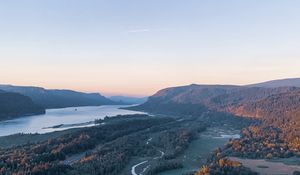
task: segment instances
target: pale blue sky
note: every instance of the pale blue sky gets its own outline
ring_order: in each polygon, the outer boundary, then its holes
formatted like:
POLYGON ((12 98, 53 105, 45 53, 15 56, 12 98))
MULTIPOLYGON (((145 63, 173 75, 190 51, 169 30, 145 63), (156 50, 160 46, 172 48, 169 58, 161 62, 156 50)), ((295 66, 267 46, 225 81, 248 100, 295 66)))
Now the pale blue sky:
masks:
POLYGON ((43 86, 49 88, 67 88, 86 91, 98 91, 108 95, 114 94, 149 95, 164 87, 195 83, 244 84, 279 78, 300 77, 300 1, 291 0, 143 0, 38 0, 0 0, 0 58, 1 62, 0 77, 0 83, 43 86))

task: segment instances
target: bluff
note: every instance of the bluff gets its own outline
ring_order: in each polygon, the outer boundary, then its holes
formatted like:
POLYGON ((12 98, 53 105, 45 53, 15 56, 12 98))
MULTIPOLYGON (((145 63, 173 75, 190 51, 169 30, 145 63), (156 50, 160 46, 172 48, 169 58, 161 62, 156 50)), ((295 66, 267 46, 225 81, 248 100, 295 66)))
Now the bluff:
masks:
POLYGON ((9 92, 13 92, 22 94, 22 95, 30 97, 33 101, 35 103, 45 108, 60 108, 69 107, 86 106, 90 106, 107 105, 120 104, 117 102, 115 102, 105 97, 98 93, 86 93, 69 90, 58 90, 46 89, 38 87, 20 86, 4 85, 0 85, 0 89, 9 92))
POLYGON ((43 114, 45 113, 45 109, 38 105, 33 102, 30 98, 23 95, 17 93, 13 93, 2 91, 0 91, 0 120, 12 119, 16 117, 31 115, 39 114, 43 114))

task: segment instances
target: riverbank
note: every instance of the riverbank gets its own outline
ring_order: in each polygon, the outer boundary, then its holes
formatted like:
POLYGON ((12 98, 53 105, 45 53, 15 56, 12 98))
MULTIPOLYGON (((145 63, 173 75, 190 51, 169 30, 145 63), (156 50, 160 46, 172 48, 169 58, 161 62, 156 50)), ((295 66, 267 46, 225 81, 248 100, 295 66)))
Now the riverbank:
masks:
POLYGON ((103 119, 106 117, 121 115, 144 114, 146 113, 142 112, 132 111, 121 109, 119 108, 124 107, 132 105, 107 105, 105 106, 95 106, 79 107, 75 107, 56 109, 50 109, 45 111, 47 112, 43 115, 37 115, 25 117, 21 117, 13 120, 0 121, 0 136, 6 136, 21 133, 26 133, 30 134, 41 133, 39 134, 47 133, 75 128, 85 127, 89 127, 94 126, 94 121, 98 119, 103 119))

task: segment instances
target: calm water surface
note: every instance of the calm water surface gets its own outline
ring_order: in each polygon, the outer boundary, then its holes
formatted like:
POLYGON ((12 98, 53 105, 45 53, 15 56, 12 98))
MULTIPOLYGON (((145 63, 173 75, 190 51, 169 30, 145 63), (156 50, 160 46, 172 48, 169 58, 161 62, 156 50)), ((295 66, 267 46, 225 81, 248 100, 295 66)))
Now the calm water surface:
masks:
POLYGON ((76 107, 57 109, 52 109, 46 110, 46 114, 42 115, 38 115, 26 117, 23 117, 11 120, 3 121, 0 122, 0 136, 4 136, 19 133, 44 133, 79 127, 95 126, 93 123, 87 123, 95 120, 96 119, 102 119, 107 116, 111 116, 131 114, 145 114, 141 112, 119 109, 119 108, 128 106, 124 105, 105 105, 107 106, 80 107, 76 107), (67 125, 78 124, 82 125, 64 127, 62 128, 48 128, 62 124, 67 125))

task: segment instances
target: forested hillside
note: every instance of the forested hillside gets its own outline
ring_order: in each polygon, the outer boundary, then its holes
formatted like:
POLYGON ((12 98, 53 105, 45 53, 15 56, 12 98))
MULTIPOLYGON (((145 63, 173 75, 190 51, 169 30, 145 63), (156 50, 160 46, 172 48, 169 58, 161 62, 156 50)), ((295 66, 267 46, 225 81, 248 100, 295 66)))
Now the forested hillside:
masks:
POLYGON ((269 88, 286 87, 300 87, 300 78, 290 78, 288 79, 273 80, 269 81, 255 84, 247 85, 250 87, 264 87, 269 88))
MULTIPOLYGON (((272 88, 249 87, 243 86, 204 85, 189 85, 191 86, 186 86, 171 88, 164 89, 151 96, 147 102, 131 109, 141 110, 153 112, 160 112, 164 113, 164 111, 175 112, 179 114, 182 113, 187 113, 186 108, 190 111, 198 111, 200 115, 202 111, 205 112, 205 108, 208 110, 213 110, 225 112, 228 112, 239 115, 244 115, 250 117, 261 117, 259 114, 255 115, 249 115, 246 113, 251 111, 243 111, 243 109, 250 105, 262 100, 273 95, 284 93, 291 93, 299 88, 292 87, 272 88), (167 106, 171 106, 170 109, 165 110, 167 106)), ((250 107, 249 109, 254 110, 250 107)))
POLYGON ((45 108, 61 108, 66 107, 87 106, 110 105, 119 103, 112 101, 101 95, 97 93, 85 93, 68 90, 48 90, 43 88, 37 87, 14 86, 8 85, 0 85, 0 89, 1 89, 8 92, 15 92, 29 97, 37 104, 45 108))
POLYGON ((300 93, 300 89, 295 88, 295 89, 289 92, 278 94, 273 95, 261 100, 254 103, 250 103, 243 106, 237 109, 235 113, 242 115, 258 117, 262 118, 265 127, 272 126, 276 128, 280 128, 282 130, 283 134, 282 138, 288 142, 289 142, 291 147, 298 149, 300 149, 300 93))
POLYGON ((17 117, 28 115, 38 114, 42 114, 45 113, 45 109, 35 104, 30 98, 17 93, 12 93, 1 91, 0 92, 0 120, 11 119, 17 117))

